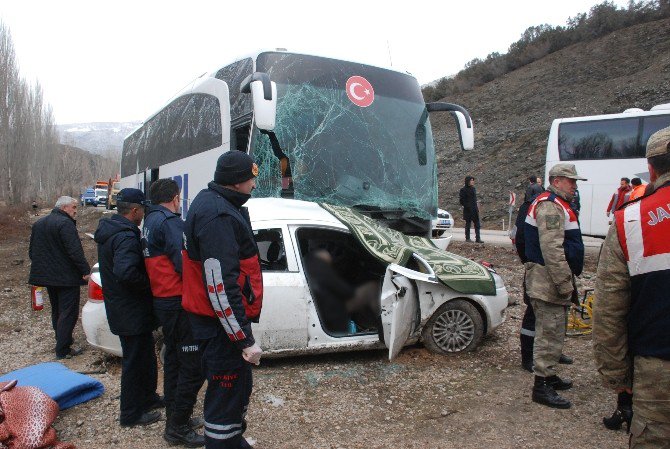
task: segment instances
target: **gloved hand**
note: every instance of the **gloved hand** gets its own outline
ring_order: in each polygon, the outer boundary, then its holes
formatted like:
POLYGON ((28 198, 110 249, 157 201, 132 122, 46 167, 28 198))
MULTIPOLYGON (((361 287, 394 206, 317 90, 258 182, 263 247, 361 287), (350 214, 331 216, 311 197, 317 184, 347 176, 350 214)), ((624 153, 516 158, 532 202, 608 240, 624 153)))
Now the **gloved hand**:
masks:
POLYGON ((255 365, 259 365, 260 363, 261 356, 263 352, 259 345, 255 343, 253 345, 242 350, 242 356, 246 361, 255 365))

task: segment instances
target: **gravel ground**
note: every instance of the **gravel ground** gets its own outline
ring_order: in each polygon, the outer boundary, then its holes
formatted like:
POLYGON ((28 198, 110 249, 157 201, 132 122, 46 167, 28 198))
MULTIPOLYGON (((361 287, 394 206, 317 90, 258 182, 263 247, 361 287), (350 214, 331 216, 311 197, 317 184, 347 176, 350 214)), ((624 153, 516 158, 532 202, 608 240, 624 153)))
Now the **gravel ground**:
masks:
MULTIPOLYGON (((525 306, 520 302, 522 268, 511 249, 490 245, 482 246, 456 242, 450 250, 474 259, 492 261, 517 303, 509 308, 506 321, 473 352, 446 357, 430 353, 420 345, 406 348, 393 362, 387 361, 384 350, 266 360, 256 370, 246 435, 259 448, 474 448, 485 447, 508 448, 622 448, 628 443, 626 433, 605 430, 600 419, 613 411, 616 396, 601 386, 594 367, 590 336, 569 338, 564 352, 575 359, 575 365, 560 367, 560 374, 574 379, 575 387, 564 395, 574 403, 571 410, 555 410, 535 404, 529 399, 533 376, 519 368, 518 331, 525 306)), ((62 412, 55 424, 60 440, 74 442, 79 448, 162 448, 167 446, 162 438, 163 421, 145 428, 125 429, 118 426, 120 360, 86 346, 82 328, 77 326, 74 340, 86 349, 85 354, 63 362, 71 369, 89 373, 104 384, 106 391, 102 397, 62 412)), ((29 265, 27 255, 28 229, 18 237, 0 240, 0 372, 6 372, 40 362, 53 360, 53 332, 50 327, 49 306, 39 313, 31 310, 26 282, 29 265)), ((95 245, 82 233, 94 231, 101 210, 86 209, 78 221, 89 262, 96 262, 95 245)), ((595 269, 595 257, 587 255, 587 266, 581 282, 583 288, 592 286, 595 269)), ((198 400, 197 412, 201 413, 204 389, 198 400)), ((82 288, 82 301, 87 292, 82 288)))

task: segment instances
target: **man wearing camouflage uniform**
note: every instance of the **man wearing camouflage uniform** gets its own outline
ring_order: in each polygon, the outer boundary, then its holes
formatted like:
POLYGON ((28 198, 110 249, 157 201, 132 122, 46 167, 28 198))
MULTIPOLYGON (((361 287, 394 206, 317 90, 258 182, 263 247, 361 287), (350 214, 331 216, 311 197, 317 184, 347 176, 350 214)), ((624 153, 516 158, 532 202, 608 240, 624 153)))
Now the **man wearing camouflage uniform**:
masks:
POLYGON ((638 449, 653 448, 670 448, 670 330, 670 198, 670 126, 653 134, 648 141, 646 151, 651 183, 643 197, 629 203, 615 214, 614 224, 610 228, 603 247, 598 268, 595 293, 593 330, 594 348, 597 367, 605 385, 618 392, 633 391, 633 418, 631 428, 630 447, 638 449))
POLYGON ((557 377, 555 367, 561 358, 566 328, 566 312, 576 291, 574 277, 582 273, 584 255, 584 247, 577 217, 570 204, 577 187, 577 180, 586 180, 578 176, 574 164, 556 164, 549 172, 549 185, 548 190, 537 196, 529 208, 524 227, 526 264, 526 279, 527 293, 536 316, 536 329, 533 359, 535 378, 532 394, 532 401, 555 408, 570 409, 571 403, 556 393, 556 390, 566 390, 572 387, 572 381, 557 377))

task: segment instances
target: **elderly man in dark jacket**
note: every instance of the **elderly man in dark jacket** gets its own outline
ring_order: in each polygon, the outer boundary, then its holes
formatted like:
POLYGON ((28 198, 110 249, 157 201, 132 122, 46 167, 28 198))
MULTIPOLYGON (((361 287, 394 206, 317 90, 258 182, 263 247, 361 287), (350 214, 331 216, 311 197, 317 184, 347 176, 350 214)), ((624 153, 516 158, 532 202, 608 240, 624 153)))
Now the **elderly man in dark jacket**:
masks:
POLYGON ((57 200, 55 207, 49 215, 40 219, 33 225, 30 239, 29 256, 32 261, 28 283, 35 286, 43 286, 47 288, 51 305, 52 324, 56 339, 56 357, 60 359, 80 354, 82 350, 72 348, 72 333, 78 319, 80 300, 80 286, 85 285, 90 273, 90 267, 85 257, 76 227, 77 200, 64 195, 57 200))
POLYGON ((110 330, 120 338, 123 354, 121 381, 120 413, 120 425, 125 426, 145 425, 158 421, 161 413, 151 410, 162 406, 162 402, 156 392, 157 384, 157 364, 152 333, 154 326, 152 303, 152 295, 143 257, 139 226, 144 218, 145 197, 140 190, 127 188, 120 191, 117 196, 117 213, 110 218, 101 219, 94 238, 98 245, 99 265, 103 288, 104 302, 110 330))
POLYGON ((467 242, 471 242, 470 235, 470 228, 471 222, 474 226, 476 239, 476 243, 483 243, 480 237, 480 224, 478 203, 476 194, 476 190, 474 186, 475 182, 475 178, 471 176, 465 176, 465 185, 460 189, 459 196, 459 202, 464 209, 463 212, 463 217, 465 221, 465 236, 467 242))

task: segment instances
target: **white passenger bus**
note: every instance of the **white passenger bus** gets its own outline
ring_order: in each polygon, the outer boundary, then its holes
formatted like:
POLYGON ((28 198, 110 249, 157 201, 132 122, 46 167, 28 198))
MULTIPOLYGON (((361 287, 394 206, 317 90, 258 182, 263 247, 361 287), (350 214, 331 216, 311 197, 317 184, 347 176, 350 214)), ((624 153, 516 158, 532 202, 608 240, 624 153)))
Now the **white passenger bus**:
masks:
POLYGON ((617 114, 557 119, 553 121, 549 135, 546 158, 545 182, 548 182, 548 171, 557 163, 566 162, 575 164, 579 175, 588 179, 578 183, 581 204, 580 223, 583 234, 602 237, 606 235, 609 225, 609 220, 606 214, 608 204, 623 177, 631 178, 640 177, 645 183, 649 182, 649 174, 645 157, 645 146, 651 134, 670 125, 670 103, 653 107, 649 112, 636 108, 617 114))
POLYGON ((455 118, 462 148, 473 148, 473 126, 468 112, 460 106, 447 103, 425 103, 417 80, 407 73, 346 61, 281 51, 267 51, 245 58, 196 79, 125 139, 121 164, 122 187, 136 186, 147 192, 149 184, 159 178, 172 177, 182 186, 183 213, 188 211, 189 202, 211 181, 217 158, 226 150, 246 151, 256 160, 260 171, 253 197, 285 197, 354 207, 408 234, 429 235, 431 219, 437 216, 437 168, 429 112, 447 111, 455 118), (268 123, 259 124, 258 104, 267 109, 263 114, 268 123), (251 94, 248 83, 256 79, 258 98, 251 94), (266 117, 274 106, 276 113, 272 121, 266 117))

